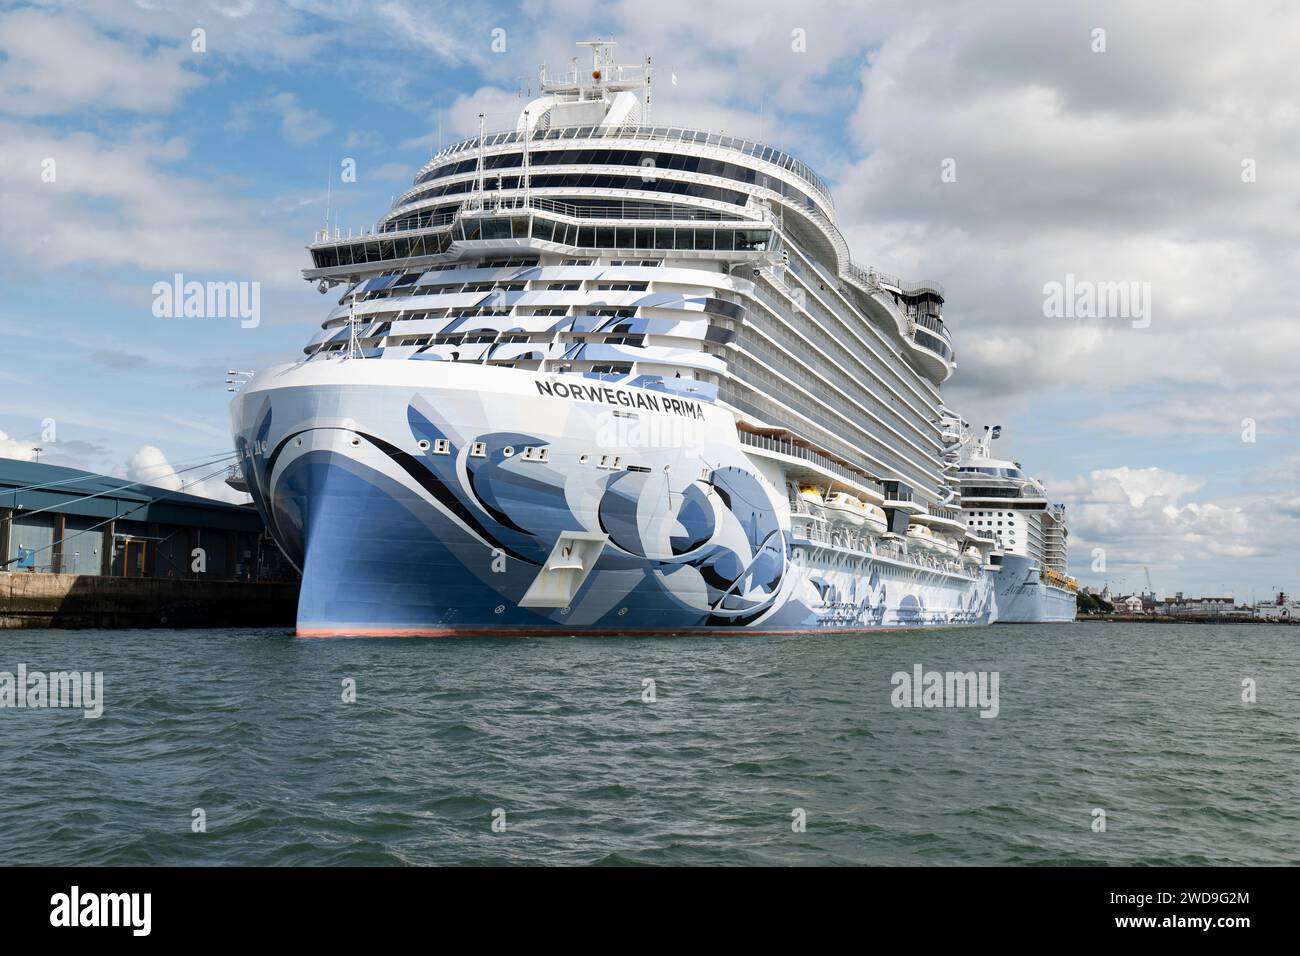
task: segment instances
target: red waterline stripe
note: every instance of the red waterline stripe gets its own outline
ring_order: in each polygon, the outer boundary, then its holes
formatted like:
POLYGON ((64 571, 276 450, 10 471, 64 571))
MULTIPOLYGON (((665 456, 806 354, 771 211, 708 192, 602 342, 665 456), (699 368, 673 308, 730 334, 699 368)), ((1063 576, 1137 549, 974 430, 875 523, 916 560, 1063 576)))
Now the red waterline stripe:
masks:
POLYGON ((303 638, 379 637, 527 637, 550 636, 594 637, 647 636, 679 637, 700 636, 761 636, 808 635, 834 633, 869 633, 908 630, 932 630, 990 626, 976 623, 954 624, 899 625, 876 627, 811 628, 805 629, 758 630, 744 628, 676 630, 650 629, 593 630, 585 629, 566 631, 558 627, 546 628, 499 629, 482 628, 460 629, 396 628, 297 628, 296 637, 303 638))

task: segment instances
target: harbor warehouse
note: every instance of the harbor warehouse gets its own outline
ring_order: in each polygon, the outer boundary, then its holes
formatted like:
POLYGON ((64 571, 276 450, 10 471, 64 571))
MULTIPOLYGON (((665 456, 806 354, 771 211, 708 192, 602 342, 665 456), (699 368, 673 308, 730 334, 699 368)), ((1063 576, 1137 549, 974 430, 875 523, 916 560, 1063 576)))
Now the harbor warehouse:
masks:
POLYGON ((27 461, 0 459, 0 560, 4 570, 95 576, 229 580, 257 580, 262 570, 259 550, 262 522, 252 505, 242 506, 78 470, 27 461))

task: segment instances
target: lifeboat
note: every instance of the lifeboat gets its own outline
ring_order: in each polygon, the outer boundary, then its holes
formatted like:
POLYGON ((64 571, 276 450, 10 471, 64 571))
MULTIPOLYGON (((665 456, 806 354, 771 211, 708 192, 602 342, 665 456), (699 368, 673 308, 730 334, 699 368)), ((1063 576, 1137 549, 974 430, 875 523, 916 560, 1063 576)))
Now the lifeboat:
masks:
POLYGON ((825 507, 828 518, 834 522, 845 523, 853 527, 862 527, 864 520, 866 507, 861 500, 844 492, 837 492, 825 501, 825 507))
POLYGON ((825 511, 825 503, 819 490, 816 486, 809 484, 800 486, 799 498, 806 506, 811 514, 816 517, 824 517, 825 511))
POLYGON ((971 545, 966 547, 962 554, 963 560, 978 564, 982 563, 982 557, 977 547, 971 545))
POLYGON ((936 534, 934 538, 935 545, 938 552, 947 556, 955 558, 960 556, 960 546, 948 536, 936 534))
POLYGON ((907 539, 909 543, 909 549, 914 548, 930 552, 938 551, 933 532, 928 526, 917 524, 909 525, 907 533, 907 539))
POLYGON ((1078 580, 1062 575, 1050 568, 1044 567, 1041 571, 1041 577, 1047 583, 1062 588, 1074 591, 1078 590, 1078 580))
POLYGON ((874 504, 864 503, 863 508, 863 526, 865 531, 878 535, 884 534, 888 527, 888 521, 884 510, 874 504))

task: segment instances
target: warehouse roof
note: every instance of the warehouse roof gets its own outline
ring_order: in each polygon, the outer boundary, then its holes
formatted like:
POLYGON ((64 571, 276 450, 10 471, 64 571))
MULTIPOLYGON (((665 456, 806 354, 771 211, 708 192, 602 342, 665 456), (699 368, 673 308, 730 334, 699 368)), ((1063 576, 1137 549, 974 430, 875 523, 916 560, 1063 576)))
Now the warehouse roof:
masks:
MULTIPOLYGON (((105 519, 117 517, 127 520, 255 532, 262 528, 261 520, 252 504, 238 505, 151 485, 133 484, 130 480, 49 464, 0 458, 0 509, 13 509, 16 515, 49 508, 51 514, 57 513, 105 519)), ((214 462, 210 468, 196 470, 195 475, 201 475, 221 466, 214 462)))

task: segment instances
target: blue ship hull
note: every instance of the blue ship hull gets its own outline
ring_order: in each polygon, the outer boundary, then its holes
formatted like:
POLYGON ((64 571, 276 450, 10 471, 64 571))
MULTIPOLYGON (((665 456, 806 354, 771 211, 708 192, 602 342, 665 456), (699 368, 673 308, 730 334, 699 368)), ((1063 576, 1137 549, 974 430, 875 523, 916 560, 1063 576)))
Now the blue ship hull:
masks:
POLYGON ((791 534, 788 505, 741 448, 730 413, 710 403, 624 384, 588 387, 599 402, 555 394, 514 370, 471 367, 473 379, 443 364, 437 388, 357 381, 381 363, 332 363, 298 371, 270 370, 275 386, 247 389, 234 405, 236 440, 251 493, 282 549, 303 573, 297 631, 302 636, 582 633, 779 633, 989 624, 998 614, 990 575, 976 565, 945 569, 803 540, 791 534), (631 413, 664 419, 666 440, 649 441, 617 431, 631 413))

